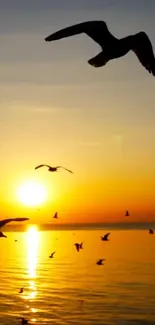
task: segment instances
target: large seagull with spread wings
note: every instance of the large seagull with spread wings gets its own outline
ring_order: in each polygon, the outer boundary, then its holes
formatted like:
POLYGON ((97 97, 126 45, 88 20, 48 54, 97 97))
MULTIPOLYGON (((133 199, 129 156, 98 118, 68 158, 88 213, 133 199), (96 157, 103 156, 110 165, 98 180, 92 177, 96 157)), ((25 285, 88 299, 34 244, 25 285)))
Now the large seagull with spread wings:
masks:
POLYGON ((102 47, 102 51, 94 57, 88 60, 89 64, 95 67, 101 67, 105 65, 110 60, 119 58, 127 54, 131 49, 135 53, 138 58, 140 62, 149 72, 151 74, 155 76, 155 59, 151 42, 149 38, 145 32, 141 31, 133 35, 129 35, 123 38, 119 39, 112 35, 108 29, 107 24, 103 21, 89 21, 77 24, 60 30, 52 34, 45 38, 45 41, 49 42, 72 36, 78 34, 85 33, 102 47))
MULTIPOLYGON (((0 228, 4 226, 4 225, 13 221, 22 222, 30 219, 28 218, 9 218, 1 220, 0 221, 0 228)), ((0 237, 4 237, 7 238, 7 236, 5 236, 0 230, 0 237)))
POLYGON ((63 168, 65 170, 71 173, 74 173, 72 171, 62 166, 51 167, 51 166, 44 164, 42 164, 35 167, 35 169, 37 169, 43 167, 48 167, 48 171, 52 172, 56 172, 59 168, 63 168))

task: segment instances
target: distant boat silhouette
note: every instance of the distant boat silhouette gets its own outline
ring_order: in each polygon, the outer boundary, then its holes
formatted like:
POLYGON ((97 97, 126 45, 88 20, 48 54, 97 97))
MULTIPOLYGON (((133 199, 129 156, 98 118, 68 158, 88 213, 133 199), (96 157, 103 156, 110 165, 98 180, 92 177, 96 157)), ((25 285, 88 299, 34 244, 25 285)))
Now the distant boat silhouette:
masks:
POLYGON ((52 172, 56 172, 59 168, 62 168, 67 171, 71 173, 74 173, 72 171, 62 166, 51 167, 51 166, 44 164, 42 164, 35 167, 35 169, 37 169, 45 166, 48 167, 48 171, 52 172))
POLYGON ((125 216, 130 216, 128 209, 125 213, 125 216))
POLYGON ((45 38, 45 41, 49 42, 72 36, 78 34, 84 33, 86 34, 101 46, 102 50, 99 54, 87 61, 89 64, 95 67, 101 67, 107 64, 108 61, 119 58, 127 54, 131 49, 135 53, 138 58, 140 62, 149 72, 155 76, 155 59, 151 42, 149 38, 146 33, 142 31, 136 34, 132 35, 119 39, 113 36, 108 29, 107 24, 103 21, 89 21, 83 22, 78 24, 67 27, 56 32, 52 34, 45 38))
POLYGON ((154 230, 153 229, 149 229, 149 234, 154 234, 154 230))
POLYGON ((106 234, 102 237, 101 238, 102 241, 108 241, 109 239, 108 238, 110 234, 111 233, 108 233, 106 234))

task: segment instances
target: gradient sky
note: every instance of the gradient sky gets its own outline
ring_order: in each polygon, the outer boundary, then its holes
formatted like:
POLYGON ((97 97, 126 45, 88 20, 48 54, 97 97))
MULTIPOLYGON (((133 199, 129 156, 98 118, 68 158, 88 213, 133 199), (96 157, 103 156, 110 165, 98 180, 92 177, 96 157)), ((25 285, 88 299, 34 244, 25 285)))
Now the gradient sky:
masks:
POLYGON ((148 34, 155 47, 155 0, 132 0, 128 1, 120 0, 68 0, 56 1, 48 0, 18 1, 7 0, 1 3, 0 20, 0 37, 1 41, 0 60, 0 127, 1 133, 0 142, 1 162, 0 177, 1 183, 0 194, 1 216, 27 215, 32 217, 32 221, 49 222, 54 211, 59 211, 61 222, 113 222, 124 221, 124 211, 128 208, 131 213, 130 222, 155 221, 155 80, 139 63, 135 55, 131 53, 120 59, 108 63, 104 68, 96 69, 87 64, 87 60, 97 54, 100 50, 99 46, 86 36, 82 35, 51 43, 46 43, 43 38, 59 29, 86 20, 105 20, 111 32, 117 37, 121 37, 144 30, 148 34), (37 212, 35 208, 22 207, 16 195, 18 186, 28 179, 34 179, 46 186, 49 193, 47 204, 42 207, 41 211, 37 212), (34 167, 41 163, 66 166, 76 172, 73 176, 64 171, 51 174, 44 170, 34 171, 34 167))

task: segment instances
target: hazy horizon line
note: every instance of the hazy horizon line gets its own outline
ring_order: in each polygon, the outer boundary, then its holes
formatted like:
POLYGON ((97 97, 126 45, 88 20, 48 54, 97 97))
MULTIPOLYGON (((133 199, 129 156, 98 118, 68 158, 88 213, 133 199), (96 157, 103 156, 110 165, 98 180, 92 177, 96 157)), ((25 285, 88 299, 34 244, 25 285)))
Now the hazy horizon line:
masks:
POLYGON ((58 224, 46 223, 41 224, 33 222, 35 223, 30 223, 22 225, 17 224, 5 226, 5 231, 24 231, 28 228, 27 227, 36 225, 41 231, 60 230, 95 230, 103 228, 105 229, 118 230, 146 230, 152 227, 155 228, 155 222, 127 222, 103 223, 60 223, 58 224))

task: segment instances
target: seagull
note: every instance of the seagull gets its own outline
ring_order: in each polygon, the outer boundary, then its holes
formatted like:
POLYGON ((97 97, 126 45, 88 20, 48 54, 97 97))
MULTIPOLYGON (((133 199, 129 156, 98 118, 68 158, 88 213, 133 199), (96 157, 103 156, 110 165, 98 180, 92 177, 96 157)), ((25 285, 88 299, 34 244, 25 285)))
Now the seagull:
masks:
POLYGON ((62 168, 71 173, 74 173, 72 171, 62 166, 51 167, 51 166, 44 164, 42 164, 35 167, 35 169, 37 169, 45 166, 48 167, 48 171, 52 172, 56 172, 59 168, 62 168))
POLYGON ((83 249, 83 243, 82 241, 80 245, 79 243, 79 248, 82 249, 83 249))
MULTIPOLYGON (((13 221, 19 221, 17 222, 22 221, 29 220, 29 218, 12 218, 8 219, 0 220, 0 228, 4 226, 6 224, 13 221)), ((4 237, 7 238, 7 236, 5 236, 0 230, 0 237, 4 237)))
POLYGON ((149 229, 149 234, 154 234, 154 230, 153 229, 149 229))
POLYGON ((54 218, 58 218, 58 212, 56 212, 53 217, 54 218))
POLYGON ((28 320, 27 320, 23 318, 21 318, 22 322, 21 324, 23 325, 27 325, 28 324, 28 320))
POLYGON ((104 259, 100 259, 95 263, 98 265, 103 265, 103 263, 102 262, 106 260, 104 259))
POLYGON ((106 241, 110 240, 108 238, 108 236, 111 234, 109 233, 105 234, 102 238, 101 236, 101 240, 106 241))
POLYGON ((21 222, 27 220, 29 220, 29 218, 12 218, 8 219, 0 220, 0 228, 4 226, 6 224, 10 222, 15 221, 21 222))
POLYGON ((97 68, 106 65, 108 61, 119 58, 127 54, 131 49, 135 53, 141 64, 147 69, 149 73, 155 75, 155 59, 151 42, 149 38, 145 32, 141 31, 133 35, 129 35, 123 38, 119 39, 112 35, 108 29, 107 24, 103 21, 88 21, 67 27, 56 32, 52 34, 45 38, 45 41, 49 42, 72 36, 78 34, 85 33, 97 43, 101 46, 102 51, 94 57, 88 60, 89 64, 97 68))
POLYGON ((130 216, 128 209, 125 214, 125 216, 130 216))
POLYGON ((54 251, 52 254, 51 252, 51 256, 50 254, 49 258, 53 258, 53 257, 55 253, 54 251))
POLYGON ((83 243, 80 244, 78 243, 73 244, 76 246, 76 249, 79 253, 79 250, 83 248, 83 246, 82 248, 83 243))
POLYGON ((7 238, 6 234, 5 236, 0 230, 0 237, 4 237, 7 238))
POLYGON ((19 292, 19 293, 23 293, 24 289, 25 288, 21 288, 19 292))

